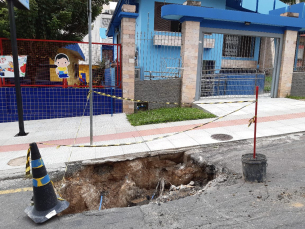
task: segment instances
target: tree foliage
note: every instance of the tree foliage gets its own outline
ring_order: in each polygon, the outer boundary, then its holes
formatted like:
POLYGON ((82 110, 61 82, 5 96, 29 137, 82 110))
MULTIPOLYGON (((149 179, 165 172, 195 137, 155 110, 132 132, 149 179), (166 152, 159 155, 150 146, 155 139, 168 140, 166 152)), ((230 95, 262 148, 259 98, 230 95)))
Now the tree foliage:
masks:
MULTIPOLYGON (((30 0, 30 10, 25 10, 15 9, 15 17, 17 34, 17 38, 41 39, 60 40, 73 40, 80 41, 88 32, 88 0, 30 0)), ((0 3, 0 37, 9 37, 10 32, 8 14, 6 3, 0 3)), ((92 0, 92 22, 101 12, 103 4, 108 4, 109 0, 92 0)))
MULTIPOLYGON (((296 4, 296 0, 280 0, 283 2, 290 5, 296 4)), ((299 2, 305 2, 305 0, 299 0, 299 2)))

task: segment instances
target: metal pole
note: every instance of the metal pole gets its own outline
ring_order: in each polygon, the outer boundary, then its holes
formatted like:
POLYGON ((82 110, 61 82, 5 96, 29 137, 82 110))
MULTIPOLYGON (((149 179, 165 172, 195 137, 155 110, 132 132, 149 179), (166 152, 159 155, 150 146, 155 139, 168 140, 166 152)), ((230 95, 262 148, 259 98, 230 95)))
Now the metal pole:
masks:
POLYGON ((259 0, 257 0, 256 3, 256 13, 258 13, 259 4, 259 0))
MULTIPOLYGON (((113 116, 113 103, 114 99, 112 97, 111 99, 111 116, 113 116)), ((113 89, 114 88, 110 87, 111 93, 111 97, 113 94, 113 89)))
POLYGON ((24 129, 23 111, 22 100, 21 90, 20 83, 19 73, 18 52, 17 45, 16 30, 14 12, 14 5, 12 0, 8 0, 7 2, 8 6, 10 23, 10 29, 11 41, 13 58, 14 72, 15 87, 16 93, 16 98, 18 114, 19 129, 19 133, 15 136, 26 136, 27 134, 24 129))
POLYGON ((255 110, 254 125, 254 149, 253 156, 254 160, 256 156, 256 137, 257 121, 257 112, 258 100, 258 96, 259 86, 256 86, 256 97, 255 110))
MULTIPOLYGON (((92 92, 92 54, 92 43, 91 32, 92 14, 91 4, 91 0, 88 0, 89 13, 88 24, 89 45, 89 84, 90 92, 92 92)), ((93 143, 93 93, 90 93, 90 145, 94 144, 93 143)))

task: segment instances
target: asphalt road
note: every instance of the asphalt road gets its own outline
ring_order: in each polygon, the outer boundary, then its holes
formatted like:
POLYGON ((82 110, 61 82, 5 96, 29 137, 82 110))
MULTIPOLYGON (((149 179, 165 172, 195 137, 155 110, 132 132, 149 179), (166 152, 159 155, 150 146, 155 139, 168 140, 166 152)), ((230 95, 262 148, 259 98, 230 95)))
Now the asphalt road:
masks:
MULTIPOLYGON (((153 203, 146 205, 127 208, 119 208, 100 211, 87 212, 74 215, 56 216, 42 225, 35 224, 25 215, 24 210, 29 204, 32 195, 31 191, 6 194, 0 194, 0 201, 1 205, 0 228, 32 228, 37 227, 62 229, 75 228, 111 228, 115 229, 124 228, 130 229, 143 228, 231 228, 305 228, 305 135, 301 133, 287 136, 259 139, 257 152, 265 154, 268 160, 267 175, 267 183, 249 183, 244 181, 241 176, 241 154, 252 153, 252 141, 241 141, 205 146, 196 155, 213 164, 218 168, 218 173, 226 172, 213 181, 199 194, 170 202, 157 204, 153 203)), ((31 180, 15 179, 13 180, 0 180, 0 190, 14 189, 31 186, 31 180)))

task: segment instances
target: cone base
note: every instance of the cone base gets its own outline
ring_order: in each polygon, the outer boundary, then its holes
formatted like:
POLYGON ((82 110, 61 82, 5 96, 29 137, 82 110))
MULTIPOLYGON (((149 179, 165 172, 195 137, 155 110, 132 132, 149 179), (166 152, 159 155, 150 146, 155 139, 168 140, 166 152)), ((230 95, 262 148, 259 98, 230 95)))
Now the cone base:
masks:
POLYGON ((63 211, 69 207, 69 202, 65 201, 67 200, 61 201, 57 200, 57 202, 56 206, 48 210, 44 211, 37 211, 34 206, 30 206, 25 209, 25 213, 36 223, 42 223, 46 221, 52 217, 63 211), (54 212, 54 213, 52 212, 53 210, 54 212))

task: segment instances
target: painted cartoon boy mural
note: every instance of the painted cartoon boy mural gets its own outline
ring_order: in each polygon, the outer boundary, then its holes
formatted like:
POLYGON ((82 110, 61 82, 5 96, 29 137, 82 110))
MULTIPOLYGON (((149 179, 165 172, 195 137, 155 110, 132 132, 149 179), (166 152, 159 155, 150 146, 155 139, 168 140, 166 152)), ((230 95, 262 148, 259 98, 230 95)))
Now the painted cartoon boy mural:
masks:
POLYGON ((68 68, 67 68, 69 64, 70 64, 69 59, 67 55, 62 53, 60 53, 56 55, 55 60, 55 65, 57 65, 56 72, 56 73, 59 77, 60 78, 67 78, 69 77, 68 72, 68 68))

